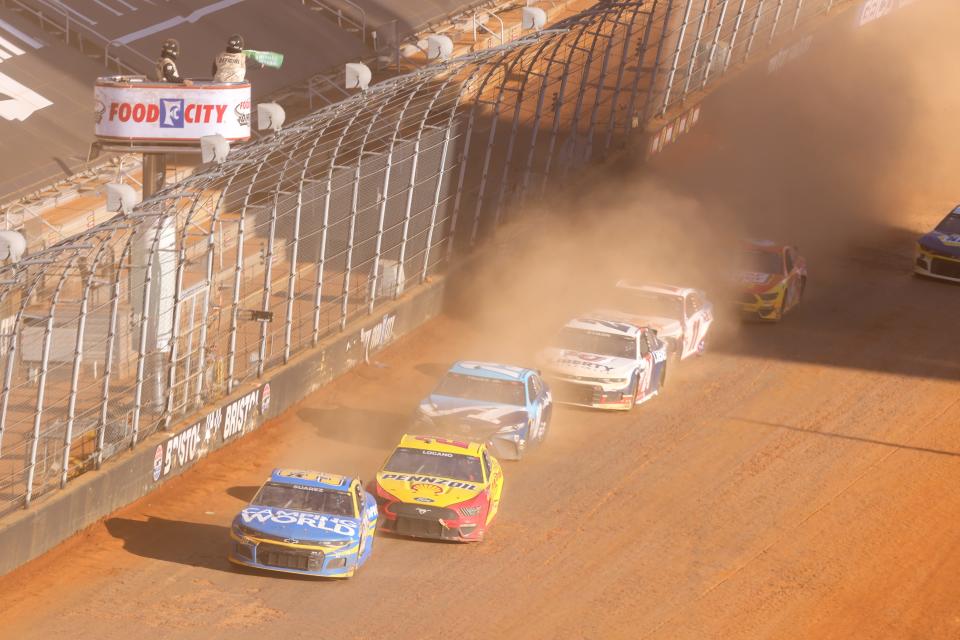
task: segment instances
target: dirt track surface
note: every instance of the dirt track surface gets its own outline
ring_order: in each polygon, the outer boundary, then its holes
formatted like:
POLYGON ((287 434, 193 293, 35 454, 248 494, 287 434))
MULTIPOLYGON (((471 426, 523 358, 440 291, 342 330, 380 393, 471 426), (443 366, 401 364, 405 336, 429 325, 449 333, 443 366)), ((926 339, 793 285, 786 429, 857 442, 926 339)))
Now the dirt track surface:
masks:
MULTIPOLYGON (((234 570, 225 559, 228 523, 274 466, 304 467, 371 477, 407 425, 414 406, 452 359, 529 359, 540 334, 575 303, 576 273, 593 275, 583 257, 520 278, 517 273, 544 263, 543 247, 530 247, 527 260, 513 254, 485 276, 491 289, 471 290, 475 310, 442 317, 377 356, 378 362, 347 375, 240 442, 220 451, 161 489, 0 581, 0 634, 5 638, 253 637, 418 638, 960 638, 960 382, 960 288, 910 276, 912 238, 935 223, 960 195, 954 172, 925 173, 922 191, 908 188, 920 178, 885 157, 937 159, 943 135, 915 125, 954 113, 940 103, 922 104, 923 79, 896 85, 932 59, 926 44, 898 67, 875 48, 931 17, 919 12, 860 36, 844 59, 861 76, 859 85, 839 72, 841 93, 819 87, 822 100, 846 98, 857 126, 799 108, 793 128, 766 128, 746 142, 743 133, 758 127, 741 99, 717 103, 717 116, 657 166, 658 191, 680 219, 703 214, 677 198, 727 204, 744 231, 774 229, 797 238, 811 265, 811 285, 802 306, 781 325, 741 325, 723 313, 706 357, 670 366, 665 394, 627 415, 560 409, 546 445, 524 462, 507 464, 504 502, 486 542, 470 546, 378 537, 371 561, 349 582, 324 582, 234 570), (856 151, 834 141, 831 154, 807 142, 789 171, 769 166, 772 148, 821 134, 820 126, 842 131, 856 151), (830 203, 853 209, 879 195, 888 206, 875 217, 840 219, 830 203), (860 110, 893 85, 888 109, 874 109, 866 126, 860 110), (763 194, 791 193, 773 220, 763 194), (883 73, 871 75, 862 55, 865 47, 883 73), (829 173, 843 175, 828 189, 829 173)), ((756 111, 778 105, 777 87, 756 96, 756 111)), ((794 84, 811 79, 800 67, 775 82, 794 84)), ((608 264, 594 246, 596 264, 608 264)), ((591 244, 583 233, 570 242, 591 244)))

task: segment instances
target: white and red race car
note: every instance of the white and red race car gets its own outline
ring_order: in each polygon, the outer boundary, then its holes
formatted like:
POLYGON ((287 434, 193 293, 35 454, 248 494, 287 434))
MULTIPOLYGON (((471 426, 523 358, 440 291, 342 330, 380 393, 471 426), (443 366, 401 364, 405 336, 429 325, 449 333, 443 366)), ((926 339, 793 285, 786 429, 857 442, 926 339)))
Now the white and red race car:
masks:
POLYGON ((617 307, 622 313, 629 314, 636 324, 647 325, 656 329, 659 338, 667 343, 669 351, 680 359, 702 353, 706 344, 706 337, 714 319, 713 306, 702 291, 693 288, 664 285, 637 284, 621 279, 616 285, 618 294, 617 307))
POLYGON ((655 330, 596 312, 570 320, 560 331, 550 347, 541 352, 538 359, 542 363, 544 375, 550 382, 556 402, 594 408, 628 410, 658 395, 662 388, 666 377, 667 357, 666 343, 658 338, 655 330))

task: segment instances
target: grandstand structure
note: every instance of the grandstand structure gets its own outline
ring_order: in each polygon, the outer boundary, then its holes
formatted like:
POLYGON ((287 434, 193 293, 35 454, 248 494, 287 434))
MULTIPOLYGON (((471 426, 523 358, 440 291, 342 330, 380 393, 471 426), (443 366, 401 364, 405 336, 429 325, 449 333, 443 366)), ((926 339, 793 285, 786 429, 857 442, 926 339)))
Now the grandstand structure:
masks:
POLYGON ((650 122, 689 108, 723 76, 794 38, 843 3, 839 0, 634 0, 602 3, 514 41, 413 70, 313 112, 284 129, 232 151, 224 163, 206 165, 142 202, 136 209, 0 269, 0 514, 19 508, 155 433, 173 426, 202 407, 281 366, 449 265, 514 215, 515 205, 624 143, 650 122))

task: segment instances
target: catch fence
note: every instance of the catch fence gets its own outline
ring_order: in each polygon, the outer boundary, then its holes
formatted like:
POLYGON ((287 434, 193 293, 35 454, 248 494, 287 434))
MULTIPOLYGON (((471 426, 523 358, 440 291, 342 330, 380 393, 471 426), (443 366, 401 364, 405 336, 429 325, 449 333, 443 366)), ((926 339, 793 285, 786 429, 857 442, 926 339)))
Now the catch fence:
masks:
POLYGON ((233 150, 222 164, 206 166, 140 204, 135 210, 0 270, 0 515, 20 507, 124 450, 282 364, 446 266, 502 224, 519 200, 542 193, 546 186, 623 142, 632 129, 670 111, 777 39, 834 8, 834 0, 646 0, 600 3, 539 33, 379 83, 365 92, 318 111, 271 136, 233 150))

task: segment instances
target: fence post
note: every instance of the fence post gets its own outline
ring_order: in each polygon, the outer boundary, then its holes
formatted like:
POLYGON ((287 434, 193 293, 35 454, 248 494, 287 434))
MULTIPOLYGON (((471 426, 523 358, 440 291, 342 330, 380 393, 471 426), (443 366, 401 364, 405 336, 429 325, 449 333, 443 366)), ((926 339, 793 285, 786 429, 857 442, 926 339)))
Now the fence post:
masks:
POLYGON ((704 0, 701 16, 699 20, 693 48, 691 53, 683 90, 681 97, 681 103, 685 100, 689 92, 698 56, 700 55, 700 44, 703 34, 711 0, 704 0))
POLYGON ((95 451, 95 466, 98 470, 102 464, 110 394, 110 382, 112 377, 118 313, 121 288, 120 284, 123 262, 131 245, 132 238, 131 234, 116 265, 112 289, 111 304, 103 378, 102 399, 95 451))
POLYGON ((142 410, 143 389, 145 374, 145 366, 150 315, 150 303, 153 274, 153 262, 157 246, 159 242, 160 228, 159 222, 147 255, 146 263, 142 267, 145 271, 143 289, 143 298, 139 333, 138 338, 138 354, 132 422, 132 431, 131 448, 137 444, 139 437, 139 429, 142 410))
POLYGON ((762 8, 765 0, 758 0, 757 8, 746 48, 744 53, 743 62, 746 62, 750 54, 759 26, 760 18, 762 14, 762 8))
POLYGON ((46 380, 49 369, 49 361, 56 309, 62 289, 66 280, 66 275, 76 257, 75 253, 69 260, 60 276, 56 287, 52 295, 49 311, 46 321, 42 343, 41 367, 37 385, 37 393, 30 450, 30 463, 28 468, 27 483, 24 501, 24 508, 29 507, 32 497, 42 420, 46 380))
MULTIPOLYGON (((647 93, 639 122, 639 126, 645 126, 650 116, 656 92, 656 86, 660 73, 660 66, 668 35, 667 31, 670 21, 675 0, 667 0, 663 24, 663 30, 658 39, 658 43, 652 68, 647 93)), ((638 91, 641 74, 638 72, 635 83, 630 112, 632 119, 634 99, 638 91)), ((646 38, 648 38, 652 27, 653 15, 647 27, 646 38)), ((641 68, 646 52, 646 46, 638 63, 641 68)), ((650 41, 647 39, 647 47, 650 41)))
POLYGON ((359 188, 361 177, 361 158, 358 157, 357 164, 355 168, 351 210, 343 285, 341 307, 340 329, 344 330, 346 327, 348 314, 349 293, 352 265, 353 251, 355 239, 356 220, 358 213, 358 206, 359 188))
POLYGON ((428 273, 429 261, 432 245, 432 240, 435 229, 436 219, 442 187, 444 175, 446 170, 446 162, 452 129, 452 117, 450 122, 447 127, 441 154, 439 173, 435 190, 433 204, 431 208, 431 215, 430 224, 427 236, 420 280, 422 284, 426 280, 428 273))
POLYGON ((664 116, 667 111, 674 83, 682 49, 683 42, 688 24, 693 2, 695 0, 687 0, 682 22, 679 30, 676 47, 674 52, 673 59, 664 94, 663 102, 659 114, 664 116))
POLYGON ((779 0, 775 13, 773 23, 768 40, 768 44, 772 43, 776 35, 776 32, 782 12, 782 10, 785 0, 779 0))
POLYGON ((84 348, 84 335, 87 316, 89 295, 94 274, 105 249, 106 245, 102 243, 90 267, 90 270, 83 287, 72 370, 67 414, 68 416, 64 440, 64 449, 62 461, 61 488, 65 487, 68 479, 70 449, 72 448, 72 439, 76 408, 80 371, 82 363, 84 348))
POLYGON ((701 85, 701 90, 706 88, 715 57, 716 51, 719 44, 719 40, 729 1, 730 0, 721 0, 722 2, 720 13, 711 46, 704 74, 703 81, 701 85))
MULTIPOLYGON (((608 152, 612 143, 613 134, 616 127, 617 115, 616 110, 620 97, 631 48, 631 41, 638 16, 646 14, 648 25, 652 20, 652 9, 650 15, 640 11, 641 6, 637 4, 634 8, 633 18, 628 27, 624 38, 613 95, 611 101, 610 113, 605 136, 603 150, 604 155, 608 152)), ((637 44, 637 50, 636 75, 642 74, 642 59, 645 49, 645 39, 642 35, 637 44)), ((632 103, 626 111, 624 123, 632 117, 632 103)))
MULTIPOLYGON (((264 272, 264 288, 262 300, 263 311, 269 312, 272 293, 272 277, 275 242, 275 236, 278 214, 279 192, 275 192, 274 199, 270 221, 264 272)), ((260 321, 260 342, 258 356, 257 377, 261 378, 264 374, 267 349, 268 321, 260 321)), ((295 264, 290 266, 295 269, 295 264)))
POLYGON ((728 54, 723 66, 723 72, 726 72, 733 58, 733 54, 737 38, 741 25, 743 16, 745 12, 745 8, 747 0, 741 0, 735 21, 730 41, 728 54))

